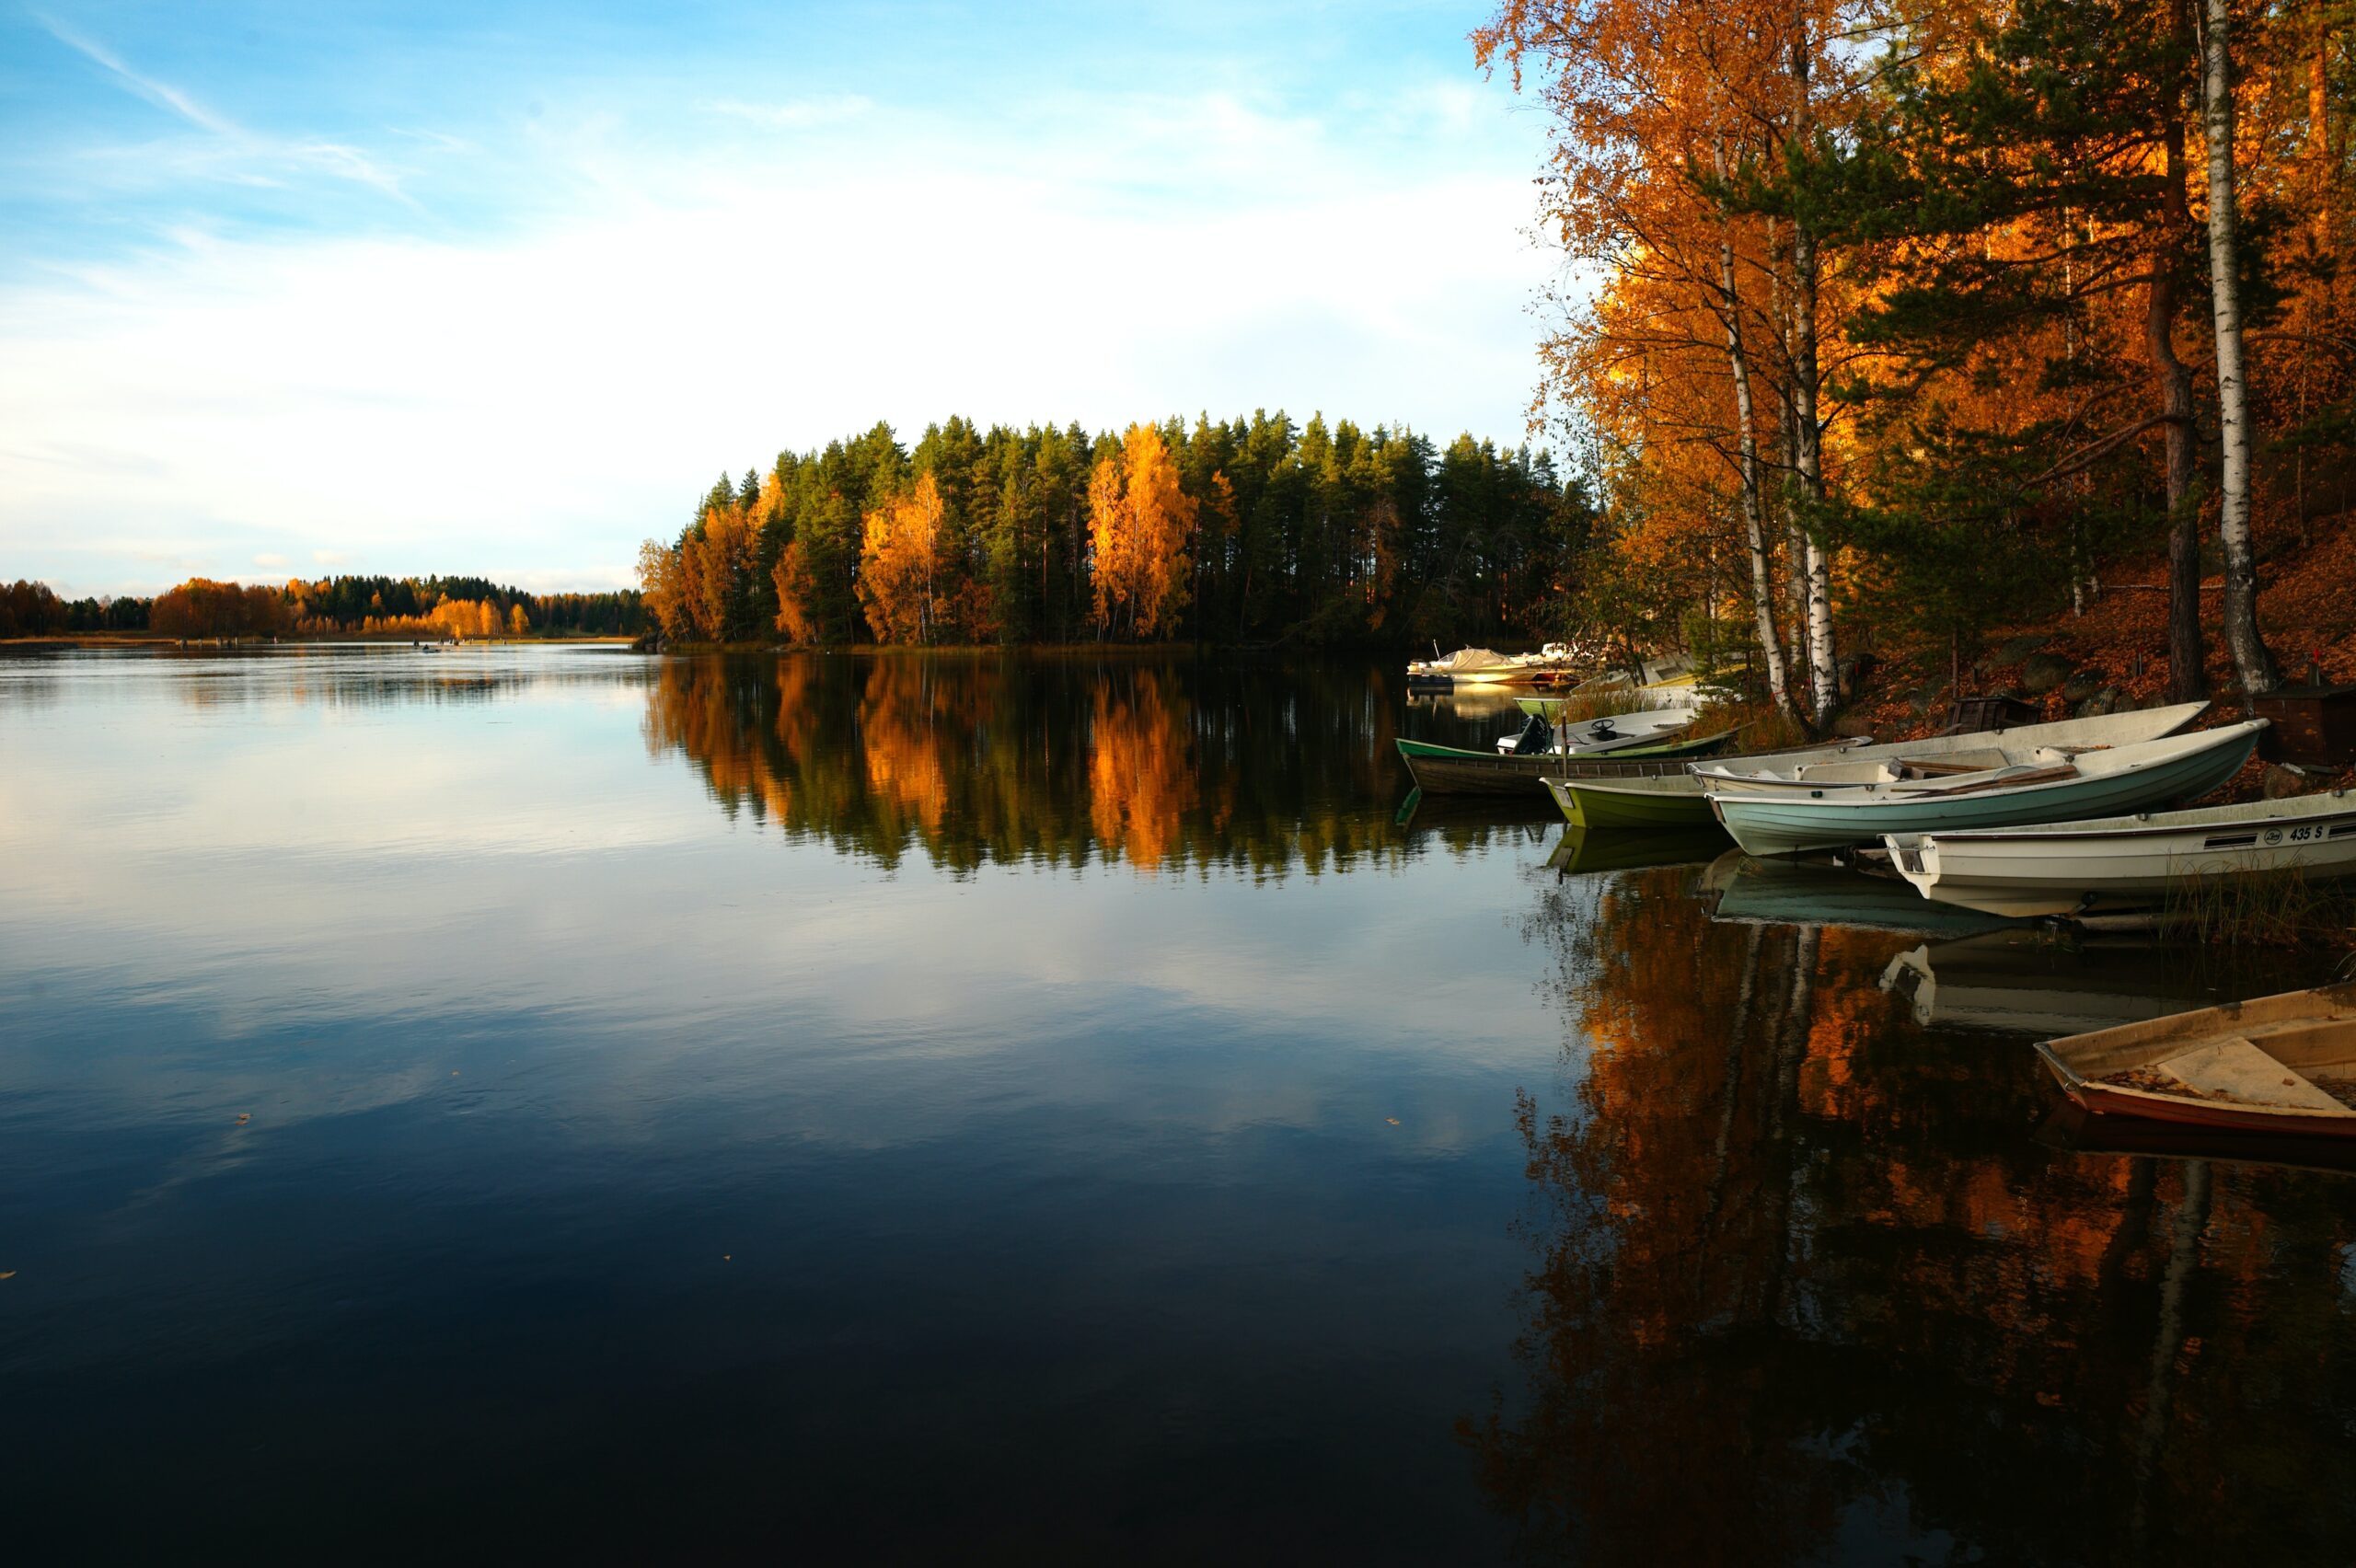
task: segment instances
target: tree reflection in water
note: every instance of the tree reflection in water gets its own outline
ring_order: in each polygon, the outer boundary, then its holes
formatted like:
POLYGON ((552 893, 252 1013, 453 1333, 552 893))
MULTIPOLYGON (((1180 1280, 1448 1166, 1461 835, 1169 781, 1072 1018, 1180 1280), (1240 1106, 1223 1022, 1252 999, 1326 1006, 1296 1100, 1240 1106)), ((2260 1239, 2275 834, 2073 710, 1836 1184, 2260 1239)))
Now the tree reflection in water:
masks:
MULTIPOLYGON (((1390 663, 1284 664, 1140 656, 807 655, 664 659, 649 687, 644 729, 650 753, 685 755, 722 808, 894 866, 913 849, 941 869, 967 873, 987 863, 1124 864, 1140 872, 1221 868, 1261 878, 1397 864, 1420 836, 1460 849, 1518 825, 1491 814, 1409 830, 1392 821, 1406 779, 1392 745, 1402 701, 1390 663)), ((1524 819, 1542 820, 1546 801, 1535 793, 1524 819)))
POLYGON ((2350 1320, 2356 1181, 2247 1163, 2067 1153, 2030 1136, 2050 1099, 2025 1042, 1922 1026, 1876 976, 1916 939, 1828 927, 1713 923, 1681 868, 1570 881, 1546 890, 1528 933, 1547 947, 1569 1037, 1570 1105, 1517 1097, 1532 1192, 1524 1222, 1533 1251, 1518 1389, 1460 1426, 1493 1505, 1515 1523, 1525 1559, 1714 1564, 1835 1561, 2116 1562, 2344 1562, 2356 1521, 2356 1334, 2350 1320))

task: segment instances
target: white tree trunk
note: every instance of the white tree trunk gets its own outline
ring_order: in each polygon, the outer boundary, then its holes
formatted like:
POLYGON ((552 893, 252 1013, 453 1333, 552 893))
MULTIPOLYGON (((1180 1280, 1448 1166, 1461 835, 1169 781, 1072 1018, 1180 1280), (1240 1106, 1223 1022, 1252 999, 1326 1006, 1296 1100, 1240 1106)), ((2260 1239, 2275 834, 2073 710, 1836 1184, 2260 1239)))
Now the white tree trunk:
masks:
MULTIPOLYGON (((1825 498, 1821 464, 1821 429, 1819 417, 1814 238, 1804 224, 1796 224, 1794 232, 1793 362, 1794 456, 1799 494, 1805 505, 1814 506, 1825 498)), ((1803 570, 1806 582, 1807 643, 1812 702, 1819 728, 1829 725, 1838 706, 1837 663, 1831 604, 1829 559, 1814 528, 1804 524, 1803 570)))
POLYGON ((2202 77, 2208 165, 2208 227, 2215 334, 2221 448, 2220 536, 2223 563, 2223 630, 2245 697, 2269 691, 2280 683, 2280 674, 2259 634, 2256 615, 2257 582, 2251 531, 2251 454, 2244 338, 2238 293, 2237 215, 2234 181, 2235 110, 2228 37, 2228 0, 2206 0, 2202 77))
MULTIPOLYGON (((1791 377, 1796 481, 1803 506, 1813 511, 1824 499, 1819 392, 1819 368, 1817 319, 1818 282, 1815 235, 1807 221, 1795 216, 1792 234, 1791 377)), ((1806 577, 1806 629, 1814 721, 1820 731, 1830 726, 1838 705, 1837 663, 1831 605, 1829 560, 1817 532, 1820 518, 1802 517, 1806 538, 1802 565, 1806 577)), ((1804 144, 1812 136, 1811 49, 1804 10, 1796 6, 1790 64, 1795 88, 1794 135, 1804 144)))
MULTIPOLYGON (((1740 497, 1746 528, 1756 625, 1771 698, 1776 709, 1788 718, 1798 718, 1789 687, 1784 656, 1775 623, 1773 590, 1764 530, 1761 478, 1750 379, 1740 331, 1736 269, 1730 236, 1722 229, 1719 257, 1729 364, 1736 395, 1740 497)), ((1724 175, 1723 149, 1714 143, 1714 161, 1720 178, 1724 175)))

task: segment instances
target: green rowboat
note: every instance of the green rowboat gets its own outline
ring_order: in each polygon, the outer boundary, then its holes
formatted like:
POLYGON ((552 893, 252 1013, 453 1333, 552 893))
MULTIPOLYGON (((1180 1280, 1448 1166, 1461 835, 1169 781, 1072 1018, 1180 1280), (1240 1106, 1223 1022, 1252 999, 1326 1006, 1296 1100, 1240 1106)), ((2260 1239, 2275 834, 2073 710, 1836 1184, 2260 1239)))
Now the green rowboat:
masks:
POLYGON ((1734 731, 1644 746, 1619 749, 1586 756, 1557 752, 1519 755, 1481 752, 1401 738, 1394 742, 1416 785, 1426 794, 1501 794, 1537 797, 1544 778, 1555 777, 1623 778, 1681 774, 1687 760, 1715 755, 1732 742, 1734 731))
POLYGON ((1544 784, 1570 824, 1581 828, 1715 828, 1717 824, 1707 798, 1689 775, 1610 779, 1546 778, 1544 784))

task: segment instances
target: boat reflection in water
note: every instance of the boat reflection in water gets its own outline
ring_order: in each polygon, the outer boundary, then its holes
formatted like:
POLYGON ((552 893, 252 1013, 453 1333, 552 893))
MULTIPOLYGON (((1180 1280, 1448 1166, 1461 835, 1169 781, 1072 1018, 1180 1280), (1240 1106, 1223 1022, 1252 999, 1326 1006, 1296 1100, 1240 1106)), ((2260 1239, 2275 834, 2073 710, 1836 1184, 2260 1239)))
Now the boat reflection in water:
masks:
MULTIPOLYGON (((1459 1424, 1488 1493, 1529 1561, 1710 1564, 1915 1561, 2038 1562, 2339 1562, 2356 1522, 2356 1187, 2327 1173, 2055 1149, 2032 1133, 2056 1098, 2030 1053, 1946 1024, 1948 953, 1991 994, 2015 948, 1991 937, 1929 946, 1934 1028, 1879 979, 1921 945, 1904 934, 1822 922, 1723 918, 1725 894, 1691 896, 1692 872, 1671 868, 1544 883, 1525 929, 1543 948, 1566 1039, 1560 1078, 1516 1098, 1529 1178, 1520 1377, 1459 1424)), ((2014 987, 2053 1017, 2124 1006, 2129 979, 2040 993, 2025 962, 2014 987)), ((1821 916, 1855 908, 1847 894, 1813 905, 1821 916)))
POLYGON ((1570 824, 1565 828, 1547 863, 1559 876, 1672 865, 1702 865, 1715 860, 1724 853, 1728 840, 1716 828, 1621 829, 1588 830, 1570 824))
POLYGON ((1893 957, 1878 983, 1911 1001, 1915 1020, 1928 1026, 1999 1031, 2034 1038, 2077 1033, 2163 1016, 2214 1003, 2200 970, 2187 967, 2166 946, 2129 939, 2073 937, 2048 928, 2000 930, 1918 947, 1893 957))
POLYGON ((1947 935, 1973 934, 2019 923, 1925 900, 1907 882, 1894 878, 1870 875, 1828 862, 1755 858, 1732 848, 1715 859, 1703 878, 1701 890, 1720 920, 1776 925, 1838 926, 1877 930, 1947 935))

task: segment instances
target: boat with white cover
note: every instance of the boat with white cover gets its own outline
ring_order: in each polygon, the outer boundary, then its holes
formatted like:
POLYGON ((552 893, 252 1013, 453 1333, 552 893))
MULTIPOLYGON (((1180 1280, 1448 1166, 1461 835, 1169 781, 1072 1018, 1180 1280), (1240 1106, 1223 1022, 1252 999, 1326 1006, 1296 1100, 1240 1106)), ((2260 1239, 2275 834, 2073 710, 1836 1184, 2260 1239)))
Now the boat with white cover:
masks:
POLYGON ((2293 869, 2309 877, 2356 876, 2356 791, 2343 790, 2318 795, 2196 809, 2010 827, 1888 835, 1885 840, 1897 870, 1929 899, 1997 914, 2026 916, 2072 914, 2150 905, 2163 899, 2171 886, 2203 876, 2293 869))
POLYGON ((1901 758, 1809 766, 1806 776, 1795 778, 1765 773, 1734 776, 1695 765, 1714 813, 1746 852, 1765 857, 1880 841, 1886 835, 2067 822, 2136 811, 2197 797, 2224 785, 2246 764, 2268 721, 2249 720, 2213 730, 2130 744, 2101 746, 2002 744, 1986 755, 1934 759, 1901 758))

